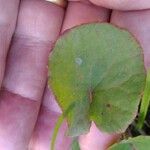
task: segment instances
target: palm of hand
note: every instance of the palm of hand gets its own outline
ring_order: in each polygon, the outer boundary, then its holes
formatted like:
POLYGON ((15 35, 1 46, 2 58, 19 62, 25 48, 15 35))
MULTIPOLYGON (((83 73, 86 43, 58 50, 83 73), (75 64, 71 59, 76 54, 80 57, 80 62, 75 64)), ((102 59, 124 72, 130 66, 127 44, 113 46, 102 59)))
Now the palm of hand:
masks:
MULTIPOLYGON (((150 64, 149 59, 150 54, 149 51, 149 37, 150 39, 149 28, 150 23, 149 19, 150 11, 148 10, 137 11, 129 12, 114 11, 111 13, 108 9, 100 7, 84 2, 70 2, 66 11, 62 8, 43 0, 22 0, 19 8, 19 0, 0 0, 0 62, 0 82, 2 85, 0 96, 0 145, 1 149, 8 150, 32 149, 35 150, 48 150, 53 128, 58 116, 61 112, 54 99, 51 92, 45 86, 47 79, 47 69, 46 67, 49 53, 53 43, 59 35, 62 32, 74 26, 84 23, 99 21, 100 22, 105 21, 113 23, 121 27, 127 28, 130 31, 136 36, 141 43, 144 50, 146 68, 148 68, 150 64)), ((99 132, 93 123, 90 133, 80 137, 80 145, 82 150, 95 150, 104 149, 116 139, 118 135, 109 135, 99 132)), ((58 137, 56 149, 61 150, 69 149, 70 139, 64 136, 66 125, 64 124, 61 129, 58 137)), ((149 8, 150 4, 147 0, 141 4, 136 2, 136 8, 140 9, 149 8)), ((118 8, 125 9, 129 8, 126 4, 126 7, 118 6, 115 2, 113 7, 111 3, 111 8, 118 8)), ((102 5, 110 7, 107 3, 102 3, 103 1, 91 0, 95 3, 99 3, 102 5)), ((130 9, 135 9, 130 6, 129 3, 130 9)))

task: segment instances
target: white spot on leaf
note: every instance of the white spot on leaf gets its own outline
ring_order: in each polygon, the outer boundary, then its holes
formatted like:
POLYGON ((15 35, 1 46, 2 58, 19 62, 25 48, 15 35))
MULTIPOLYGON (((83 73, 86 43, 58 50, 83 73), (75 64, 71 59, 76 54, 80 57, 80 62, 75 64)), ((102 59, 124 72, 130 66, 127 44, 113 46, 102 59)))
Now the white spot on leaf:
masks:
POLYGON ((81 65, 83 61, 81 58, 76 58, 75 60, 76 64, 81 65))

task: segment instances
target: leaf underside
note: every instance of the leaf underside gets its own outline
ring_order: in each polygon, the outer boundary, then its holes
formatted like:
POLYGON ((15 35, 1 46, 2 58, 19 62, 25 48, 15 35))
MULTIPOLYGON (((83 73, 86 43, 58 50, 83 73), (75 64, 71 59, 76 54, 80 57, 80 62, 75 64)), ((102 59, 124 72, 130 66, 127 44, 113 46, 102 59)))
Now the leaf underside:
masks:
POLYGON ((90 24, 87 24, 76 27, 70 30, 58 39, 55 45, 49 61, 49 84, 59 104, 64 112, 66 111, 69 106, 73 103, 75 104, 67 117, 69 128, 68 135, 73 136, 77 136, 88 132, 90 127, 91 121, 95 122, 98 128, 106 132, 112 133, 116 132, 119 133, 124 131, 132 121, 136 115, 138 106, 145 83, 145 72, 143 60, 142 50, 140 46, 131 34, 127 31, 106 23, 94 23, 90 24))
POLYGON ((109 150, 148 150, 150 147, 150 137, 148 136, 138 136, 140 137, 132 138, 127 139, 129 140, 124 140, 117 144, 115 144, 108 149, 109 150))

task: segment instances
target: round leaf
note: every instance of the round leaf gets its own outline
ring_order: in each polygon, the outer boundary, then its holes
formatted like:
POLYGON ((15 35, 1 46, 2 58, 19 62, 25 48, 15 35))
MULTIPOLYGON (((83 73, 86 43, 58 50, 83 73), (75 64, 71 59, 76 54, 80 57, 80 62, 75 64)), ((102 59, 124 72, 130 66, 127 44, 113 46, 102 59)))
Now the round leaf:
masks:
POLYGON ((91 24, 87 24, 76 27, 63 34, 57 41, 55 45, 49 61, 49 83, 59 104, 64 112, 72 105, 74 105, 67 116, 67 118, 69 125, 69 135, 76 136, 88 132, 90 125, 90 121, 94 121, 99 128, 107 132, 123 132, 133 120, 136 114, 139 102, 145 83, 145 72, 143 60, 142 50, 140 46, 133 36, 127 31, 106 23, 93 23, 91 24))

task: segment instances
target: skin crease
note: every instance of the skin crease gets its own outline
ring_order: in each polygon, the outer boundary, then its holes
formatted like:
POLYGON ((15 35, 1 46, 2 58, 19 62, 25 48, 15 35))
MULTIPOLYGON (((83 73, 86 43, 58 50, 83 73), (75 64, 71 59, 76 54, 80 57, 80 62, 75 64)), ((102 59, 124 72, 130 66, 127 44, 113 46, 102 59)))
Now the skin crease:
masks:
MULTIPOLYGON (((65 10, 62 8, 43 0, 21 0, 16 29, 15 26, 19 3, 19 0, 0 0, 0 83, 3 79, 2 87, 0 94, 0 149, 7 150, 49 150, 50 139, 53 131, 54 125, 61 111, 56 103, 51 91, 48 90, 45 86, 47 78, 47 67, 48 55, 52 46, 52 43, 56 40, 60 33, 74 26, 82 23, 86 23, 94 21, 108 21, 110 14, 110 10, 100 7, 94 5, 85 0, 81 2, 70 2, 66 11, 65 18, 64 16, 65 10), (7 53, 9 45, 11 44, 8 55, 7 53), (3 78, 4 69, 6 70, 3 78), (6 60, 6 55, 7 57, 7 63, 6 60), (6 63, 6 69, 5 66, 5 61, 6 63)), ((149 10, 143 10, 139 11, 129 11, 124 12, 118 11, 113 11, 110 22, 119 26, 126 28, 135 35, 140 42, 143 48, 146 68, 150 67, 150 63, 149 59, 150 54, 149 47, 150 32, 149 28, 150 24, 149 18, 150 12, 149 10)), ((118 138, 118 135, 109 135, 99 131, 93 123, 90 131, 87 135, 82 135, 79 139, 81 150, 104 150, 118 138)), ((149 8, 148 0, 144 0, 134 3, 135 0, 132 0, 132 6, 131 1, 125 0, 120 4, 117 3, 118 1, 111 3, 107 0, 103 1, 101 0, 91 1, 98 5, 101 1, 101 6, 126 10, 131 9, 138 9, 149 8)), ((70 138, 64 136, 67 128, 66 123, 64 123, 61 128, 57 139, 56 150, 69 150, 69 145, 71 142, 70 138)))

